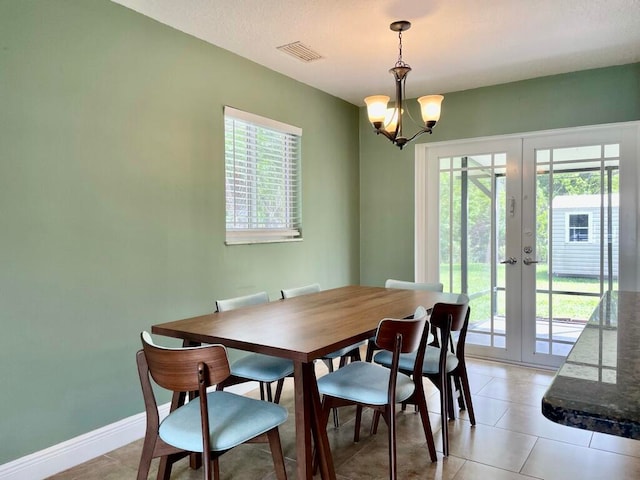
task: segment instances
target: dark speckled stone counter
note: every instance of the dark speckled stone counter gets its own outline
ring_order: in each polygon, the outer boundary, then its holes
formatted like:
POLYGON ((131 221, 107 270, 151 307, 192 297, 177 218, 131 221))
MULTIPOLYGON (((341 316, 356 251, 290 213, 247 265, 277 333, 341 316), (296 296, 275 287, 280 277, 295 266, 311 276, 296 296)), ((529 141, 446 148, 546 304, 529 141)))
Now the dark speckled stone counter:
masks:
POLYGON ((640 440, 640 292, 612 292, 605 295, 591 317, 582 333, 542 399, 542 414, 549 419, 561 424, 640 440))

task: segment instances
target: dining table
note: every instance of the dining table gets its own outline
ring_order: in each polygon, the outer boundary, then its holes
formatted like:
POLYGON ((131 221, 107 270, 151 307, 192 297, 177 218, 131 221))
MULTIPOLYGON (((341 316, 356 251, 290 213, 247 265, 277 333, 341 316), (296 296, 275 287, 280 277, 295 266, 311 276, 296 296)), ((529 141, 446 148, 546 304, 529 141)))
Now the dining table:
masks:
POLYGON ((321 478, 334 480, 336 476, 326 429, 321 420, 321 400, 318 390, 314 361, 334 351, 367 339, 374 334, 382 318, 403 318, 412 314, 419 305, 429 309, 438 302, 455 303, 459 299, 457 294, 416 290, 396 289, 368 286, 351 285, 224 312, 217 312, 151 326, 153 334, 181 339, 189 344, 218 343, 233 348, 290 359, 294 365, 294 396, 297 478, 310 480, 313 476, 313 445, 317 449, 321 478))

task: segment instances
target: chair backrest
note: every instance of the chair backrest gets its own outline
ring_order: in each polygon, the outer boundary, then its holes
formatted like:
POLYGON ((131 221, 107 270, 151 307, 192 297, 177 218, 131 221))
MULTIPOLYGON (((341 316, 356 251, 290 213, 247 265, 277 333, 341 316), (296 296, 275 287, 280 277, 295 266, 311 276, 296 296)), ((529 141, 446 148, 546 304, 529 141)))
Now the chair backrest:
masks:
POLYGON ((428 335, 427 322, 427 315, 425 310, 423 316, 411 319, 396 319, 386 318, 380 321, 376 335, 376 343, 378 347, 392 352, 392 359, 390 369, 388 392, 388 403, 391 405, 395 404, 397 373, 398 375, 400 354, 405 353, 411 353, 417 350, 422 351, 422 356, 424 356, 424 349, 421 344, 422 342, 426 343, 425 335, 428 335))
POLYGON ((307 294, 320 292, 321 289, 318 283, 308 285, 294 288, 286 289, 282 289, 281 292, 282 298, 285 299, 307 294))
POLYGON ((443 283, 423 283, 413 282, 391 279, 387 279, 385 283, 385 288, 402 289, 422 290, 438 292, 443 292, 443 283))
POLYGON ((268 294, 265 292, 260 292, 254 294, 226 299, 216 301, 216 311, 221 312, 232 310, 244 307, 262 304, 269 302, 268 294))
POLYGON ((451 315, 451 331, 456 332, 461 331, 465 326, 465 318, 468 322, 468 297, 465 295, 459 295, 457 303, 436 303, 432 309, 430 321, 433 326, 440 327, 448 315, 451 315))
POLYGON ((426 322, 426 310, 424 316, 410 319, 396 319, 386 318, 380 321, 376 335, 376 343, 378 347, 392 352, 395 350, 398 337, 402 340, 400 349, 398 353, 411 353, 418 349, 426 322))
POLYGON ((231 375, 225 347, 221 345, 210 345, 195 347, 169 348, 156 345, 147 332, 142 332, 141 339, 143 347, 142 351, 148 371, 155 382, 160 386, 168 390, 179 392, 197 391, 200 386, 200 376, 202 376, 206 387, 220 383, 231 375))
MULTIPOLYGON (((465 295, 460 295, 458 299, 459 303, 439 303, 435 304, 431 313, 430 322, 433 327, 438 327, 441 331, 440 339, 449 339, 448 343, 452 352, 454 352, 460 360, 464 360, 464 351, 467 331, 470 314, 470 308, 468 304, 468 297, 465 295), (459 332, 455 348, 451 337, 450 332, 459 332)), ((443 351, 446 346, 442 340, 443 351)))

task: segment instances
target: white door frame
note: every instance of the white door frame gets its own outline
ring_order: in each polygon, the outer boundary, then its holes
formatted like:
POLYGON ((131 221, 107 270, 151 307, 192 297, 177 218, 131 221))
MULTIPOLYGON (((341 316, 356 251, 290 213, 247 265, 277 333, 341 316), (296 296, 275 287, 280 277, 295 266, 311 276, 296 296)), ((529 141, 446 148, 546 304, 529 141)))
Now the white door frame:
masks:
MULTIPOLYGON (((640 122, 627 122, 596 126, 569 128, 536 132, 421 144, 415 145, 415 232, 414 263, 415 281, 432 282, 439 280, 439 237, 437 228, 429 228, 430 225, 438 225, 439 167, 437 160, 439 151, 468 153, 471 146, 485 145, 486 151, 506 151, 505 145, 520 142, 520 155, 524 162, 530 162, 524 151, 523 144, 532 145, 542 138, 576 135, 583 137, 590 134, 599 137, 604 136, 620 143, 620 191, 619 286, 620 290, 640 291, 640 246, 637 241, 640 236, 638 217, 640 194, 640 122)), ((515 360, 511 354, 507 354, 505 360, 515 360)), ((519 205, 517 218, 521 219, 521 205, 519 205)), ((517 259, 522 257, 518 251, 517 259)))

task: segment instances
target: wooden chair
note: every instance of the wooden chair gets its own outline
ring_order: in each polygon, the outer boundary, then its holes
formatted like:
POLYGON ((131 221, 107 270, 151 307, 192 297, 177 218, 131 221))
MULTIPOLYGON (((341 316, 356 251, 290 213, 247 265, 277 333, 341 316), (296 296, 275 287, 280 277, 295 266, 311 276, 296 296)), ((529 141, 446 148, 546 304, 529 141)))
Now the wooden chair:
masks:
MULTIPOLYGON (((279 403, 280 398, 285 378, 293 374, 293 361, 273 356, 229 348, 228 352, 231 369, 231 377, 217 387, 221 390, 228 386, 249 381, 259 382, 261 399, 265 400, 265 389, 267 400, 279 403), (277 382, 275 398, 272 394, 271 383, 277 382)), ((269 299, 266 292, 261 292, 245 296, 219 300, 216 301, 216 311, 221 312, 267 303, 269 299)))
POLYGON ((227 378, 230 373, 225 347, 220 345, 180 348, 166 348, 155 345, 147 332, 142 332, 141 337, 143 348, 135 354, 145 405, 147 425, 137 479, 147 480, 152 459, 161 456, 157 478, 169 480, 173 463, 193 452, 201 453, 203 457, 203 477, 208 480, 219 478, 218 457, 238 445, 249 442, 269 442, 277 478, 287 480, 278 428, 287 418, 287 410, 279 405, 221 391, 207 392, 207 387, 217 384, 227 378), (159 386, 174 392, 170 413, 163 421, 159 422, 158 408, 151 379, 159 386), (185 392, 197 391, 197 397, 183 406, 185 392))
MULTIPOLYGON (((423 359, 426 341, 421 341, 428 333, 425 311, 422 317, 411 319, 383 319, 378 326, 376 342, 379 347, 390 354, 393 360, 389 368, 363 361, 350 363, 341 368, 318 379, 319 392, 323 395, 322 406, 322 420, 326 426, 330 409, 350 405, 356 405, 356 415, 354 441, 358 442, 363 407, 368 407, 382 415, 388 426, 389 458, 390 479, 395 480, 397 476, 395 409, 396 403, 400 403, 412 397, 416 398, 430 455, 432 462, 437 459, 423 388, 418 388, 410 376, 398 371, 398 361, 400 355, 415 352, 418 359, 423 359)), ((415 373, 421 375, 419 369, 415 373)))
MULTIPOLYGON (((443 292, 443 283, 422 283, 391 279, 387 279, 385 283, 385 288, 402 289, 421 290, 439 292, 443 292)), ((368 341, 365 361, 372 362, 374 351, 376 350, 375 345, 375 338, 371 337, 368 341)))
MULTIPOLYGON (((366 345, 368 341, 364 341, 353 344, 323 356, 321 359, 325 364, 330 372, 334 372, 334 359, 340 359, 338 368, 342 367, 350 361, 361 361, 360 347, 366 345)), ((287 289, 282 289, 281 292, 282 299, 286 299, 308 294, 320 292, 321 290, 320 285, 316 283, 309 285, 287 289)), ((339 419, 337 409, 333 409, 334 428, 339 428, 339 419)))
MULTIPOLYGON (((460 409, 467 409, 471 425, 476 424, 471 397, 464 355, 466 336, 470 312, 467 295, 460 295, 459 303, 455 304, 443 303, 436 304, 433 308, 430 319, 431 326, 437 329, 436 341, 439 337, 439 346, 428 345, 422 361, 414 354, 401 355, 399 361, 399 371, 406 373, 412 373, 416 383, 421 385, 423 376, 429 378, 439 390, 442 422, 443 455, 448 456, 448 419, 455 419, 451 382, 453 381, 459 391, 458 400, 460 409), (452 337, 451 332, 459 332, 456 342, 452 337)), ((387 352, 378 352, 374 358, 374 362, 383 366, 391 366, 394 360, 387 352)), ((378 419, 374 417, 372 430, 375 431, 378 419)), ((416 403, 414 398, 409 398, 406 403, 416 403)))

